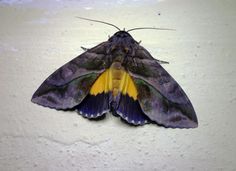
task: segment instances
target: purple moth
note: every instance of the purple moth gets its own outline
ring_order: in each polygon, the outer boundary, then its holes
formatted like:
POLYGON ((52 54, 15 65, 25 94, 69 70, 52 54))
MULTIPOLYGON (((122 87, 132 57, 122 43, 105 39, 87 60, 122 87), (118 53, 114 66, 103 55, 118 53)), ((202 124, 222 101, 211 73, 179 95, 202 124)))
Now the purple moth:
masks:
POLYGON ((143 27, 131 29, 127 31, 122 31, 115 25, 101 21, 78 17, 87 20, 107 24, 113 26, 119 30, 106 41, 90 49, 83 48, 85 52, 64 65, 51 74, 41 85, 33 95, 32 102, 36 103, 43 106, 60 110, 74 110, 84 117, 90 119, 98 119, 104 117, 109 111, 115 116, 119 117, 126 122, 132 125, 143 125, 146 123, 155 123, 161 126, 173 128, 194 128, 198 126, 198 121, 193 107, 188 97, 178 84, 160 64, 165 62, 156 59, 143 47, 136 41, 133 38, 128 32, 140 29, 150 29, 167 30, 167 29, 143 27))

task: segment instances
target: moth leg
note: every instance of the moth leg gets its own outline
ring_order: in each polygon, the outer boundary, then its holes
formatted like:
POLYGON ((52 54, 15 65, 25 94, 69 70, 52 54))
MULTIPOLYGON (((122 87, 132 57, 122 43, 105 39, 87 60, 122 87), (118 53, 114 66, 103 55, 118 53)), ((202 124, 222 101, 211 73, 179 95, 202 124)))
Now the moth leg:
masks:
POLYGON ((157 60, 159 64, 169 64, 169 62, 160 60, 157 60))
POLYGON ((89 49, 82 46, 80 47, 85 51, 89 50, 89 49))
POLYGON ((142 40, 141 40, 137 43, 140 44, 141 44, 142 40))

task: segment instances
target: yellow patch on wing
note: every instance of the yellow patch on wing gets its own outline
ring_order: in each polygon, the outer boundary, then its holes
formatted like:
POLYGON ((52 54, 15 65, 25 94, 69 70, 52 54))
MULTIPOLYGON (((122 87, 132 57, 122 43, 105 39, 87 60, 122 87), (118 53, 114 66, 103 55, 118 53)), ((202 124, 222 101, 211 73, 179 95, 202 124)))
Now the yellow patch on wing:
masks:
POLYGON ((110 72, 109 69, 107 70, 105 70, 98 78, 95 82, 90 90, 90 94, 92 95, 96 95, 103 92, 107 93, 108 91, 112 89, 112 85, 111 74, 108 72, 110 72))
POLYGON ((113 68, 109 68, 100 75, 93 85, 90 90, 90 94, 92 95, 96 95, 104 92, 105 93, 112 92, 115 97, 120 91, 123 95, 127 94, 135 100, 137 99, 137 97, 138 93, 135 85, 131 77, 126 71, 122 70, 118 70, 113 68))
POLYGON ((128 94, 131 98, 132 96, 135 101, 137 98, 138 93, 135 85, 130 75, 126 72, 125 72, 121 80, 120 86, 119 87, 119 91, 122 92, 123 95, 128 94))

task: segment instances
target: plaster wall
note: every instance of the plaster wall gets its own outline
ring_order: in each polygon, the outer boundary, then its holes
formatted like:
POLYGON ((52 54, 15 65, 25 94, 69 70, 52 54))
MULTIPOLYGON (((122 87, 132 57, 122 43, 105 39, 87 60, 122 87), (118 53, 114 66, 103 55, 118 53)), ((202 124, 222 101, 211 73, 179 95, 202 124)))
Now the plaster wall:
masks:
POLYGON ((0 7, 0 165, 0 171, 13 171, 17 170, 28 171, 33 170, 37 171, 46 170, 50 171, 73 170, 85 171, 92 170, 197 170, 236 170, 236 135, 235 131, 236 107, 236 42, 236 1, 232 0, 221 1, 215 0, 147 0, 143 1, 135 0, 130 1, 126 0, 79 1, 41 0, 0 0, 0 7), (74 16, 81 16, 110 22, 122 28, 129 28, 147 26, 164 27, 176 29, 176 31, 165 31, 143 30, 131 32, 136 41, 142 40, 142 44, 155 58, 171 62, 163 66, 178 82, 189 96, 195 108, 199 121, 199 127, 195 129, 168 129, 151 124, 140 127, 131 127, 109 114, 103 121, 89 121, 73 112, 58 111, 36 105, 30 102, 31 96, 48 75, 61 66, 84 51, 79 46, 92 47, 108 39, 108 35, 114 34, 117 30, 106 25, 79 20, 74 16))

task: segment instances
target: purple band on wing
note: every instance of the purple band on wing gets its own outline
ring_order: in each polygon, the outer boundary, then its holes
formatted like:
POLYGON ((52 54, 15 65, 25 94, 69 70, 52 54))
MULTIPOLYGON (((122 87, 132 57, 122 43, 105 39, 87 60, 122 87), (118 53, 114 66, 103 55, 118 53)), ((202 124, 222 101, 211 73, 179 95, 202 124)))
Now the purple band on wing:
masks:
POLYGON ((75 107, 79 113, 80 114, 85 117, 90 118, 96 118, 101 116, 107 112, 108 110, 109 112, 109 94, 107 93, 100 93, 102 94, 97 94, 96 96, 88 94, 85 98, 79 105, 75 107))
POLYGON ((140 106, 138 101, 136 100, 135 100, 127 95, 121 95, 119 104, 117 110, 118 115, 119 115, 125 120, 129 123, 131 124, 138 125, 142 125, 150 122, 150 120, 143 112, 140 106))

